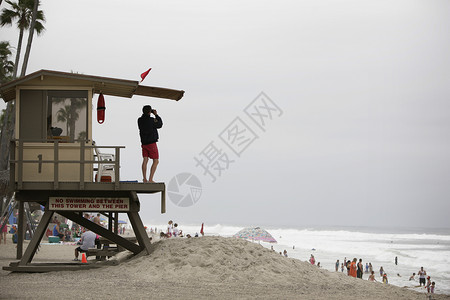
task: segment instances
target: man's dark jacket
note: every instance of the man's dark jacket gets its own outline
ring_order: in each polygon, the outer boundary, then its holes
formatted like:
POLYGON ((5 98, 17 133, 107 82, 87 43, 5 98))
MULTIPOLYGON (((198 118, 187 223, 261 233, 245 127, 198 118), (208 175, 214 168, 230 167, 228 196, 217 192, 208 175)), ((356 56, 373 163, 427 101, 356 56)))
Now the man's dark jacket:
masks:
POLYGON ((163 124, 161 117, 160 118, 157 114, 154 118, 144 114, 142 116, 138 118, 138 124, 141 142, 142 145, 146 145, 157 142, 159 137, 157 129, 161 128, 163 124))

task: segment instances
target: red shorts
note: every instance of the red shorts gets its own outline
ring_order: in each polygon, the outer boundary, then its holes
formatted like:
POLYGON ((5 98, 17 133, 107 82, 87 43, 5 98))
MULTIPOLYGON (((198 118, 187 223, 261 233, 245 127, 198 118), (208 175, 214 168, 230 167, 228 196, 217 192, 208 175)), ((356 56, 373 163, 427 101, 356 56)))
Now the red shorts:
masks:
POLYGON ((151 143, 153 144, 141 145, 142 149, 142 156, 144 157, 148 157, 152 159, 159 159, 159 155, 157 145, 156 143, 151 143))

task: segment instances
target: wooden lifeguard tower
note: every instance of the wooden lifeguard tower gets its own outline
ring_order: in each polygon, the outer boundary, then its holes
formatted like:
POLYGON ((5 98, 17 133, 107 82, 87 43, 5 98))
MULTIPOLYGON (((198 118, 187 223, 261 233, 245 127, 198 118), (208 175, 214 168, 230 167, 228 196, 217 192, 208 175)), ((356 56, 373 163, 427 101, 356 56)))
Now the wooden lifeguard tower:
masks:
POLYGON ((123 146, 101 146, 93 145, 92 128, 93 94, 100 94, 131 98, 136 95, 176 100, 181 100, 185 91, 139 85, 138 81, 126 80, 46 70, 41 70, 0 86, 0 93, 5 102, 15 100, 16 116, 15 133, 16 139, 11 142, 10 155, 10 173, 9 190, 14 193, 19 205, 17 257, 20 261, 12 263, 3 269, 18 272, 44 272, 56 270, 77 270, 87 265, 79 264, 33 264, 32 260, 55 212, 136 254, 149 251, 150 242, 139 214, 140 206, 138 193, 161 193, 161 213, 165 213, 165 183, 120 182, 120 150, 123 146), (25 202, 36 202, 46 207, 45 211, 25 252, 23 254, 24 225, 24 206, 25 202), (117 228, 119 212, 127 214, 136 236, 137 244, 118 235, 117 228), (108 229, 98 225, 83 217, 83 212, 100 212, 109 218, 108 229), (112 167, 113 176, 111 182, 102 182, 101 178, 96 179, 95 172, 107 164, 112 167), (94 151, 99 148, 114 148, 114 159, 106 161, 99 160, 94 151))

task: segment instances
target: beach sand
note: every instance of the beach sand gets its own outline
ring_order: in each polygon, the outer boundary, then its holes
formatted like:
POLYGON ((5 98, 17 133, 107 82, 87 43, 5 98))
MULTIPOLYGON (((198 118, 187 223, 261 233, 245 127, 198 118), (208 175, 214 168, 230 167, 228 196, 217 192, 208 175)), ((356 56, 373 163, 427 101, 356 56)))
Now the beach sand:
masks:
MULTIPOLYGON (((425 294, 394 286, 349 277, 340 272, 332 272, 320 269, 306 262, 284 257, 258 244, 239 239, 209 236, 197 238, 177 238, 153 242, 151 255, 138 257, 123 261, 119 265, 74 272, 55 272, 36 274, 12 273, 0 270, 0 299, 42 298, 47 299, 101 299, 105 298, 120 299, 282 299, 428 299, 425 294)), ((41 249, 32 262, 69 262, 74 258, 74 245, 41 245, 41 249)), ((15 261, 15 246, 8 237, 9 245, 0 244, 0 266, 7 266, 11 261, 15 261)), ((433 299, 450 299, 449 295, 433 294, 433 299)), ((95 263, 95 258, 89 257, 89 263, 95 263)))

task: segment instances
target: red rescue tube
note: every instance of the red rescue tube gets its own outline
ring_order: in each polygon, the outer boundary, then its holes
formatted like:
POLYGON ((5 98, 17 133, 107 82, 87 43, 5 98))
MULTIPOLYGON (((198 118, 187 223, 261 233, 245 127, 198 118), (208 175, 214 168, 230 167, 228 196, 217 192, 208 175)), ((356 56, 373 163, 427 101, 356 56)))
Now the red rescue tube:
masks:
POLYGON ((106 110, 105 104, 104 97, 102 93, 100 93, 98 98, 97 109, 97 120, 100 124, 104 123, 105 117, 105 108, 106 110))

